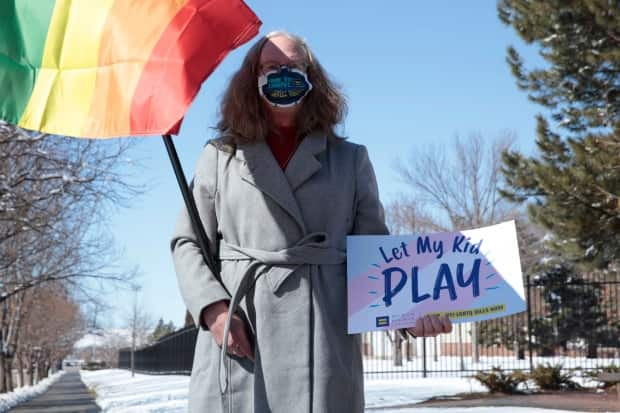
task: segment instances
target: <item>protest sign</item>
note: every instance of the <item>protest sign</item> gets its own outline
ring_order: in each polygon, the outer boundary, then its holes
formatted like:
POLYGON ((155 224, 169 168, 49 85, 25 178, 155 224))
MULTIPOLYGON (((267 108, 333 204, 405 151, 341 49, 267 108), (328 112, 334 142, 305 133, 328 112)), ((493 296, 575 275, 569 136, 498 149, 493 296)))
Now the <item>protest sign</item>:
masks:
POLYGON ((350 334, 368 331, 414 327, 416 319, 427 314, 447 314, 454 323, 477 321, 497 318, 524 311, 526 307, 515 225, 514 220, 478 229, 457 232, 387 236, 371 235, 348 236, 347 244, 348 330, 350 334))

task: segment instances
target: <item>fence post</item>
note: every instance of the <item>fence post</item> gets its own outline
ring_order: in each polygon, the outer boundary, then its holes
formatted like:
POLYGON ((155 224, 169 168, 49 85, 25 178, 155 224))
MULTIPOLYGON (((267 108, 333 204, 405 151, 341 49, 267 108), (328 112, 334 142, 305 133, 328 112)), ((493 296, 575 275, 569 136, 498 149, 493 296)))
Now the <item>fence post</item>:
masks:
POLYGON ((533 365, 532 342, 532 323, 531 300, 531 289, 530 276, 529 273, 526 277, 527 286, 526 284, 527 292, 527 318, 528 340, 529 361, 530 371, 533 371, 533 365))
POLYGON ((422 352, 423 372, 423 378, 426 378, 427 376, 427 363, 426 344, 426 339, 424 336, 422 339, 422 352))
POLYGON ((458 323, 458 353, 460 361, 460 371, 465 371, 464 356, 463 351, 462 330, 462 323, 458 323))

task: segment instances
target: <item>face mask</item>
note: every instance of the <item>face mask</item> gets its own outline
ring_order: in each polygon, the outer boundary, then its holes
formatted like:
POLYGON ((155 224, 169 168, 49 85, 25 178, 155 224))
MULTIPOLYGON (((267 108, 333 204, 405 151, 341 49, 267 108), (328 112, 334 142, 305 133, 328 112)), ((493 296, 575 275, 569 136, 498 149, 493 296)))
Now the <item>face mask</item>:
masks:
POLYGON ((261 75, 258 79, 259 94, 274 106, 279 107, 289 107, 298 104, 311 89, 312 91, 312 86, 307 77, 306 73, 297 69, 292 69, 282 65, 279 70, 273 70, 261 75))

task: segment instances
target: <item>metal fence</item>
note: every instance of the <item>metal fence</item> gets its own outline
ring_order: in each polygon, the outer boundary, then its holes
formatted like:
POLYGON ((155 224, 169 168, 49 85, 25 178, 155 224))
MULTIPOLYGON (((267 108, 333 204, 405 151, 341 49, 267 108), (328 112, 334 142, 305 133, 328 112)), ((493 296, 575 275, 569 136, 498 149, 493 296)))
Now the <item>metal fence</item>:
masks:
MULTIPOLYGON (((141 372, 157 374, 188 374, 191 372, 196 340, 198 331, 195 326, 189 326, 163 337, 153 345, 138 349, 134 354, 134 362, 135 370, 141 372)), ((119 349, 118 362, 119 368, 131 369, 131 348, 119 349)))
MULTIPOLYGON (((604 279, 567 279, 564 273, 556 280, 551 278, 544 281, 528 278, 526 284, 527 311, 520 314, 482 322, 456 324, 452 333, 426 339, 406 339, 393 331, 366 333, 362 336, 365 376, 369 378, 390 378, 440 376, 466 376, 498 366, 505 370, 529 370, 543 364, 562 364, 565 369, 589 370, 612 364, 620 367, 620 277, 607 275, 604 279)), ((135 363, 136 369, 145 372, 190 374, 197 330, 191 326, 165 337, 154 345, 138 350, 135 363)), ((130 350, 124 349, 119 352, 119 367, 130 368, 130 350)))
POLYGON ((455 376, 467 376, 479 371, 488 371, 497 366, 505 370, 531 370, 539 365, 560 364, 567 370, 590 370, 613 364, 620 367, 620 276, 608 275, 586 280, 568 277, 564 274, 558 274, 557 280, 551 277, 544 280, 528 278, 525 284, 527 311, 516 315, 475 323, 456 324, 452 333, 430 339, 403 339, 393 332, 367 333, 363 335, 364 366, 367 377, 397 377, 450 375, 455 376))

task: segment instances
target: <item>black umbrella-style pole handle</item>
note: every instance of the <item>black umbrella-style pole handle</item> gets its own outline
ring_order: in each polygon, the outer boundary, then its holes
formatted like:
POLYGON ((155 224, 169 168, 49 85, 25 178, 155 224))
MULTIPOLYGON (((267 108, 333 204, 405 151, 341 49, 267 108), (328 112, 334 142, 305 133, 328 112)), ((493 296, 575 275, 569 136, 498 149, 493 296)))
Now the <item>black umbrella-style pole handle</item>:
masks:
POLYGON ((176 150, 170 135, 167 134, 162 136, 177 179, 194 231, 197 237, 198 243, 206 263, 209 268, 225 290, 230 294, 222 282, 213 256, 210 251, 207 237, 198 212, 192 192, 191 192, 181 166, 176 150))

